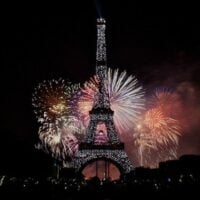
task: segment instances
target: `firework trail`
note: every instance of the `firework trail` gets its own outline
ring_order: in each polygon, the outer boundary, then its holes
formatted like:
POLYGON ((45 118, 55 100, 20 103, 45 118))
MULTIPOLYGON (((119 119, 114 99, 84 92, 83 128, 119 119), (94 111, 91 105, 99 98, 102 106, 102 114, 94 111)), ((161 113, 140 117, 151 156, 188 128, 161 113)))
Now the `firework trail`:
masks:
POLYGON ((73 106, 71 106, 71 98, 79 89, 79 85, 73 85, 69 82, 65 83, 65 81, 61 79, 57 80, 45 81, 36 88, 32 99, 32 103, 34 107, 34 111, 38 120, 40 127, 38 132, 40 141, 40 144, 36 147, 42 149, 46 152, 52 154, 53 157, 59 160, 64 161, 69 157, 73 157, 76 152, 78 148, 78 141, 77 137, 80 137, 83 131, 83 127, 81 121, 76 118, 73 114, 74 113, 73 106))
MULTIPOLYGON (((108 93, 111 106, 111 108, 114 112, 114 123, 120 134, 121 133, 127 132, 132 129, 134 125, 133 122, 137 123, 136 120, 144 106, 144 92, 142 88, 138 83, 137 79, 133 76, 128 76, 125 71, 121 73, 117 70, 112 70, 109 68, 107 72, 107 78, 106 76, 105 86, 108 93)), ((86 127, 89 122, 89 112, 92 108, 94 103, 95 97, 98 91, 98 80, 96 76, 95 76, 83 85, 85 86, 82 89, 80 97, 77 104, 78 106, 78 112, 80 113, 80 117, 83 121, 86 127)))
POLYGON ((157 150, 157 148, 156 141, 152 139, 152 137, 149 130, 145 125, 143 120, 141 118, 138 122, 137 126, 135 126, 134 130, 134 134, 133 134, 135 145, 137 149, 137 154, 140 166, 145 166, 146 164, 147 150, 151 149, 152 150, 157 150))

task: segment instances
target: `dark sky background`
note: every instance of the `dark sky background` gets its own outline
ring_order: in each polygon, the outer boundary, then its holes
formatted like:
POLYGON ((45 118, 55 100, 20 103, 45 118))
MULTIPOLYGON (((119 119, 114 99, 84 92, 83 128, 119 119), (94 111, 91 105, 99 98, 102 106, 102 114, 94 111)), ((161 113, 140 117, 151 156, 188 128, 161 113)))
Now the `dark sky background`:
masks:
MULTIPOLYGON (((93 1, 81 1, 82 3, 68 4, 60 15, 31 15, 27 13, 7 13, 3 16, 1 24, 1 45, 3 58, 1 62, 1 99, 3 100, 1 110, 0 167, 0 173, 17 174, 34 174, 49 169, 49 157, 39 153, 33 148, 38 139, 38 125, 36 121, 31 103, 31 97, 34 87, 43 80, 61 77, 76 82, 82 83, 94 74, 96 45, 96 9, 93 1)), ((163 7, 151 9, 137 6, 123 1, 101 1, 101 8, 103 15, 107 21, 107 37, 108 65, 112 68, 119 68, 135 75, 147 90, 159 86, 168 86, 180 89, 184 96, 186 109, 185 115, 190 116, 189 122, 190 126, 185 132, 180 145, 180 155, 193 153, 200 154, 200 109, 199 96, 200 81, 199 77, 200 71, 200 21, 198 17, 189 15, 188 9, 167 9, 163 7)))

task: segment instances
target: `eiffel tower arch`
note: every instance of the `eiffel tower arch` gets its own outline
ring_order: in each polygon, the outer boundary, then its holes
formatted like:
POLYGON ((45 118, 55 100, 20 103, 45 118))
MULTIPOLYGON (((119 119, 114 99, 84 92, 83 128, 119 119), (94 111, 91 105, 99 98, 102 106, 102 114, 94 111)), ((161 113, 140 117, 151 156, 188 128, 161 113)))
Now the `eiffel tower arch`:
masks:
POLYGON ((110 161, 118 166, 119 169, 122 174, 127 173, 134 169, 124 149, 124 143, 121 142, 118 136, 118 134, 113 121, 113 117, 114 113, 110 107, 109 97, 105 86, 107 66, 106 59, 106 38, 105 36, 106 22, 104 18, 97 18, 97 39, 96 62, 96 74, 98 78, 99 82, 99 89, 98 93, 95 98, 94 105, 92 109, 89 113, 90 117, 90 122, 87 128, 86 133, 85 141, 79 145, 79 150, 77 153, 73 162, 73 165, 76 170, 80 172, 89 163, 96 160, 101 160, 110 161))

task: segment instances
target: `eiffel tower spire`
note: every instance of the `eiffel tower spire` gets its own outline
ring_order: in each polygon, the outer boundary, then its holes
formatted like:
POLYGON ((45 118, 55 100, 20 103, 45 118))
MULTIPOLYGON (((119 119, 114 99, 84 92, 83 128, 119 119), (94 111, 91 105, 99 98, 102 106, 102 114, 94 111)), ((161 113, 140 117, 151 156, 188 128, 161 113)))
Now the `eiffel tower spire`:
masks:
POLYGON ((97 96, 96 96, 94 108, 100 107, 103 108, 110 108, 108 93, 106 90, 105 86, 107 67, 107 62, 106 64, 107 59, 106 50, 106 39, 105 35, 106 27, 106 23, 105 19, 101 18, 98 18, 97 21, 97 40, 96 59, 96 74, 98 78, 99 82, 99 92, 97 96))

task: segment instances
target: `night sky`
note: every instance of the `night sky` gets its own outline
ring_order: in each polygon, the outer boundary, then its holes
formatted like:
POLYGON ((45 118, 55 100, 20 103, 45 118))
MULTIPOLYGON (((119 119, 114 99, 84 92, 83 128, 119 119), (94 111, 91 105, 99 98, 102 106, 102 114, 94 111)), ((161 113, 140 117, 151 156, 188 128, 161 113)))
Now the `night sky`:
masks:
MULTIPOLYGON (((1 97, 2 101, 1 110, 0 169, 0 173, 17 174, 33 174, 48 168, 50 162, 47 156, 39 153, 33 148, 38 138, 38 125, 34 115, 31 103, 31 97, 35 86, 43 80, 61 77, 76 82, 82 83, 94 74, 96 46, 96 7, 93 1, 85 1, 81 3, 68 4, 65 11, 56 16, 50 15, 31 15, 27 13, 8 13, 4 15, 1 25, 1 45, 3 58, 1 62, 1 97)), ((167 86, 182 90, 185 108, 185 114, 190 125, 185 132, 180 145, 179 154, 200 154, 200 105, 199 101, 200 93, 200 20, 195 16, 188 15, 188 9, 167 9, 163 7, 151 9, 137 6, 123 1, 117 3, 113 1, 101 1, 101 13, 107 19, 107 42, 108 66, 112 68, 118 68, 136 76, 147 91, 158 86, 167 86)))

